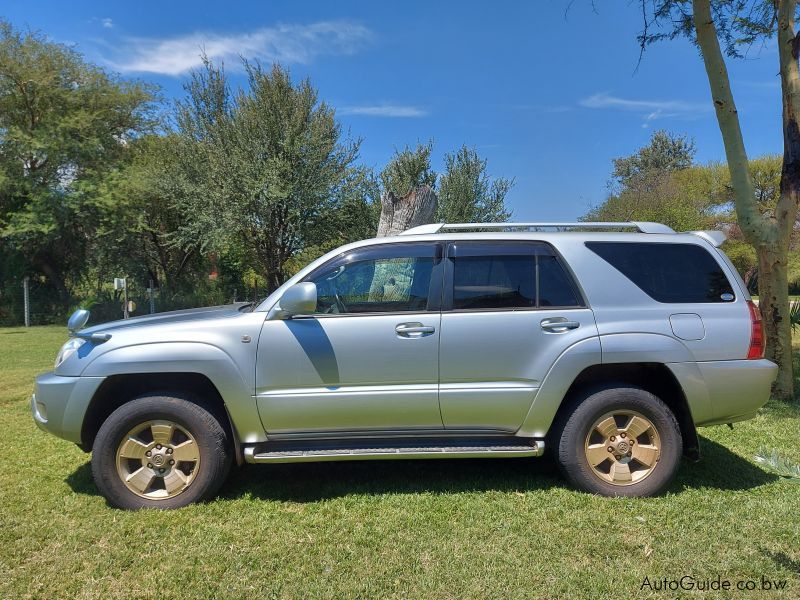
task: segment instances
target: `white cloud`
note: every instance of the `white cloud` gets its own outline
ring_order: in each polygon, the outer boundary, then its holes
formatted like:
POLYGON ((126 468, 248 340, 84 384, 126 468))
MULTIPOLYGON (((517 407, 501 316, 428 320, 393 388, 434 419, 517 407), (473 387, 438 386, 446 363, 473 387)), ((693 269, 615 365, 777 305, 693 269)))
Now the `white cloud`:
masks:
POLYGON ((327 21, 303 25, 294 24, 263 28, 249 32, 227 35, 208 32, 198 32, 176 37, 160 39, 130 38, 123 40, 118 48, 122 58, 107 61, 117 70, 125 72, 145 72, 176 76, 202 64, 200 56, 203 52, 214 61, 225 61, 237 68, 239 56, 271 62, 308 64, 321 54, 349 54, 355 52, 361 44, 371 37, 371 32, 363 26, 347 21, 327 21))
POLYGON ((423 117, 429 114, 427 111, 414 106, 382 104, 379 105, 345 106, 337 110, 340 115, 355 115, 366 116, 389 117, 399 117, 403 118, 414 117, 423 117))
POLYGON ((103 28, 107 28, 109 29, 114 27, 114 24, 112 19, 107 17, 105 18, 101 18, 100 21, 101 25, 103 28))
POLYGON ((711 103, 696 103, 677 100, 643 100, 622 98, 605 93, 598 93, 579 101, 580 106, 596 109, 616 109, 640 113, 645 123, 668 117, 689 118, 696 117, 711 110, 711 103))

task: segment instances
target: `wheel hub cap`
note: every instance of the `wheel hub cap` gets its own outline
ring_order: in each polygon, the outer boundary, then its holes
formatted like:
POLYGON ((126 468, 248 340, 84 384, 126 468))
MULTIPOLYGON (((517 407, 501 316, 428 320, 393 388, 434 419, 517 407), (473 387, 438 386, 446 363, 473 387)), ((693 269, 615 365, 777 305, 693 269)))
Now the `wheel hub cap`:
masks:
POLYGON ((622 486, 638 483, 651 474, 660 458, 661 447, 659 434, 652 422, 642 414, 632 410, 614 410, 599 417, 590 428, 586 437, 584 449, 586 461, 594 474, 606 483, 622 486))
POLYGON ((116 453, 117 473, 127 488, 136 495, 149 499, 158 500, 171 498, 183 492, 193 481, 199 471, 200 463, 200 455, 196 440, 187 429, 171 421, 165 420, 158 420, 143 423, 133 428, 122 439, 116 453))

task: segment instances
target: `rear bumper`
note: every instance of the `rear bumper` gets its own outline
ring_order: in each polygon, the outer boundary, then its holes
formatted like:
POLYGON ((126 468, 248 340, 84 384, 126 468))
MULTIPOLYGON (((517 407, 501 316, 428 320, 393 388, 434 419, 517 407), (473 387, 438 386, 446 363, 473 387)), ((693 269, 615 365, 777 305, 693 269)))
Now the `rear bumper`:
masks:
POLYGON ((696 371, 691 362, 668 365, 681 383, 694 418, 696 425, 702 426, 728 423, 745 420, 754 417, 759 409, 770 399, 771 385, 777 374, 778 366, 767 359, 754 360, 711 361, 694 363, 696 371))
POLYGON ((101 377, 65 377, 47 373, 36 377, 34 393, 31 398, 31 410, 34 421, 39 428, 60 437, 79 444, 81 443, 81 430, 86 410, 94 394, 105 378, 101 377))

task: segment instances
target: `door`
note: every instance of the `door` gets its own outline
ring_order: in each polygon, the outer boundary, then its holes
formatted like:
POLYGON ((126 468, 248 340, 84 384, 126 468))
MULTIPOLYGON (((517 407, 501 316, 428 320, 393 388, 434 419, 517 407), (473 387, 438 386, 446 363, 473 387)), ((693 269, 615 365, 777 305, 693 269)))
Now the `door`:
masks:
POLYGON ((598 335, 592 311, 586 305, 568 270, 549 245, 538 242, 452 242, 447 251, 440 347, 440 404, 444 426, 448 429, 488 429, 516 431, 521 425, 547 372, 561 353, 580 340, 598 335))
POLYGON ((318 300, 315 314, 309 317, 266 321, 259 339, 256 380, 257 403, 262 421, 268 433, 383 432, 443 428, 438 402, 438 364, 443 247, 434 243, 401 243, 369 246, 343 254, 320 267, 303 280, 317 284, 318 300))

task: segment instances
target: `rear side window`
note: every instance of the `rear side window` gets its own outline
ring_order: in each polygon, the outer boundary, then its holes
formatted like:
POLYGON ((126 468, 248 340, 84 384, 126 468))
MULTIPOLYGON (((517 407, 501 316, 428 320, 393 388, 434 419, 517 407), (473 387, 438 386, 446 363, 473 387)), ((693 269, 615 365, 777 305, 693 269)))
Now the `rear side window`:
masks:
POLYGON ((582 306, 581 301, 569 276, 547 246, 543 244, 523 243, 455 243, 450 250, 450 257, 453 263, 452 307, 457 310, 480 309, 505 309, 536 308, 553 306, 564 307, 582 306))
POLYGON ((705 248, 692 244, 620 242, 585 242, 587 247, 613 266, 656 301, 664 303, 706 303, 731 301, 735 297, 731 285, 719 264, 705 248))

